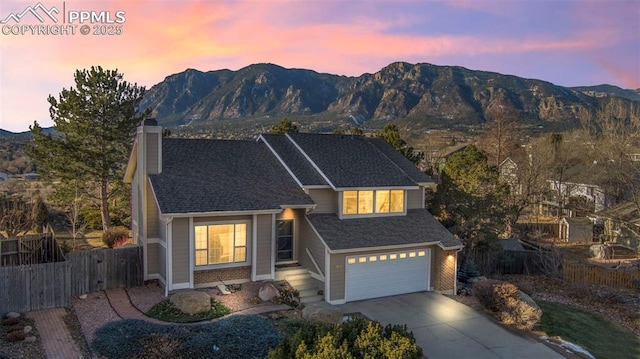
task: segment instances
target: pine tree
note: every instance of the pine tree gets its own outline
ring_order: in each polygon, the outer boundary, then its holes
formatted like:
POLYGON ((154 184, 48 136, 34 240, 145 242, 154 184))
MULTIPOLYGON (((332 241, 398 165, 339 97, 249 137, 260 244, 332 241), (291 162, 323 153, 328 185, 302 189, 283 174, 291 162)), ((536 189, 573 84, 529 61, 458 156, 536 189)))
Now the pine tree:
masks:
POLYGON ((40 174, 48 178, 54 178, 66 183, 78 180, 83 185, 80 189, 83 194, 96 201, 100 209, 103 231, 110 226, 109 200, 114 196, 114 188, 121 186, 123 174, 137 124, 147 115, 148 111, 140 112, 138 108, 146 89, 124 81, 123 75, 116 70, 103 70, 100 66, 85 70, 77 70, 74 77, 76 87, 62 90, 58 99, 49 95, 50 115, 54 123, 54 129, 59 135, 45 135, 36 121, 31 128, 34 138, 34 143, 29 149, 29 155, 37 164, 40 174))

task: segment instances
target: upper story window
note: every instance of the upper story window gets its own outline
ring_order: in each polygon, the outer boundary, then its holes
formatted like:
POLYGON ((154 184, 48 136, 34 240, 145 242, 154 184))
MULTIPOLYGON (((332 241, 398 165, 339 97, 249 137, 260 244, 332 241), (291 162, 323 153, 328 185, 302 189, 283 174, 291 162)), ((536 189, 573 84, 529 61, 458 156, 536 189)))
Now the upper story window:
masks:
POLYGON ((362 190, 358 191, 343 191, 343 198, 342 215, 354 215, 380 213, 402 213, 404 210, 404 190, 362 190))

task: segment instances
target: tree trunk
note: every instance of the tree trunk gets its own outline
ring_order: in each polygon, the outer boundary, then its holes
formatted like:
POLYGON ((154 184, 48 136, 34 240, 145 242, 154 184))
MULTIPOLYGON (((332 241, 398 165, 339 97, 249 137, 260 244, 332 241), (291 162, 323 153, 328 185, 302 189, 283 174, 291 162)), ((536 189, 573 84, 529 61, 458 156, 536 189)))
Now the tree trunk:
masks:
POLYGON ((101 201, 100 206, 102 223, 103 231, 104 232, 109 228, 110 224, 110 218, 108 198, 108 182, 104 179, 101 184, 101 198, 100 196, 101 201))

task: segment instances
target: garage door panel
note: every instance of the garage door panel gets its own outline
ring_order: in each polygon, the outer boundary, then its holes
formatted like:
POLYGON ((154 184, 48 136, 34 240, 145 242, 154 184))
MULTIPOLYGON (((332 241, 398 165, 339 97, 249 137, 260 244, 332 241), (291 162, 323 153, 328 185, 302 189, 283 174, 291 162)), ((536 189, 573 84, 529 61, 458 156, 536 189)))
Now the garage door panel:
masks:
POLYGON ((409 257, 407 252, 391 252, 347 257, 345 276, 346 281, 345 285, 346 301, 352 301, 422 291, 427 290, 427 285, 429 278, 429 265, 430 252, 426 251, 424 256, 409 257), (400 258, 399 253, 407 253, 406 258, 400 258), (396 259, 390 259, 392 254, 396 254, 396 259), (386 255, 386 260, 380 260, 381 256, 386 255), (360 262, 360 258, 366 258, 366 262, 360 262), (371 257, 375 257, 376 261, 370 261, 371 257))

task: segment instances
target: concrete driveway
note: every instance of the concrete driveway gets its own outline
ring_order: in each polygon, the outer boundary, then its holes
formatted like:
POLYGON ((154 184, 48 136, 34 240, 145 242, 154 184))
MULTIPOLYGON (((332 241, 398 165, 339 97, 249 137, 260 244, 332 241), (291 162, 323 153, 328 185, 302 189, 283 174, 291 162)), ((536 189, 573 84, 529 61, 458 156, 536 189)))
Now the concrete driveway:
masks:
POLYGON ((548 347, 526 336, 521 335, 506 329, 484 314, 439 294, 425 292, 353 302, 338 306, 344 313, 360 312, 371 319, 379 321, 384 325, 391 324, 406 324, 413 334, 428 359, 440 359, 475 358, 479 359, 516 358, 565 358, 548 347))

